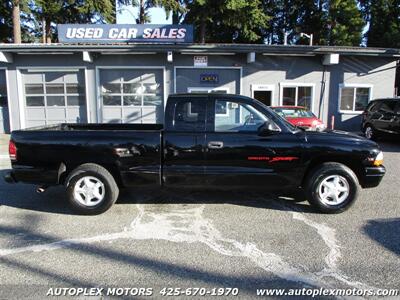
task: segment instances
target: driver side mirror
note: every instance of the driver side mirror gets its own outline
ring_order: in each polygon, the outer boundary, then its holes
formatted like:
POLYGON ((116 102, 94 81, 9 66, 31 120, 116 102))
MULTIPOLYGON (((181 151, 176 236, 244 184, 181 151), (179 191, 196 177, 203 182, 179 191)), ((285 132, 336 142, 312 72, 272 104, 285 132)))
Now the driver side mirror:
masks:
POLYGON ((258 134, 261 136, 268 136, 281 131, 281 129, 274 123, 269 121, 265 121, 258 129, 258 134))

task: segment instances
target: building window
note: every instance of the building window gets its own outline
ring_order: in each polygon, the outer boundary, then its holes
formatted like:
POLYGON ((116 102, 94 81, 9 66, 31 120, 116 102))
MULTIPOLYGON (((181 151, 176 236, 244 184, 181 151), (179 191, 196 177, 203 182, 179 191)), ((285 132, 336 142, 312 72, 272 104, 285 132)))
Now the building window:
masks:
POLYGON ((302 85, 286 85, 282 86, 281 101, 282 105, 297 106, 302 106, 307 108, 310 110, 312 109, 313 93, 313 85, 302 85))
POLYGON ((371 92, 372 86, 355 86, 341 85, 340 88, 340 98, 339 102, 340 111, 349 112, 361 112, 367 107, 368 103, 371 98, 371 92))
MULTIPOLYGON (((34 106, 50 107, 55 106, 59 107, 74 106, 85 106, 84 87, 77 82, 68 82, 68 77, 66 73, 52 72, 39 74, 39 82, 32 83, 26 79, 25 88, 26 105, 29 107, 34 106)), ((30 76, 25 75, 25 79, 30 76)))

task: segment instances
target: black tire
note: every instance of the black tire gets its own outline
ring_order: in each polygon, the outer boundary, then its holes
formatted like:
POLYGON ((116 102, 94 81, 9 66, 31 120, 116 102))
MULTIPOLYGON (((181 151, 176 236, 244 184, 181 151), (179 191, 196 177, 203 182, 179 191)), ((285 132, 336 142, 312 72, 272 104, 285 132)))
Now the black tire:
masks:
POLYGON ((113 205, 117 199, 119 194, 119 188, 110 172, 103 167, 99 165, 91 163, 87 163, 79 166, 70 173, 65 182, 68 199, 71 207, 74 211, 81 214, 92 215, 103 213, 113 205), (75 189, 78 181, 84 177, 90 179, 95 182, 101 182, 102 186, 99 189, 103 196, 99 203, 92 205, 85 205, 75 197, 75 189))
MULTIPOLYGON (((305 190, 309 203, 319 211, 325 213, 340 213, 350 208, 357 198, 360 189, 357 177, 351 169, 341 163, 331 162, 326 162, 316 167, 310 174, 305 186, 305 190), (323 180, 331 178, 336 175, 340 177, 341 183, 347 182, 348 186, 348 196, 344 198, 343 202, 336 204, 325 203, 330 201, 323 200, 320 194, 320 186, 323 180)), ((338 195, 345 195, 341 193, 338 195)))

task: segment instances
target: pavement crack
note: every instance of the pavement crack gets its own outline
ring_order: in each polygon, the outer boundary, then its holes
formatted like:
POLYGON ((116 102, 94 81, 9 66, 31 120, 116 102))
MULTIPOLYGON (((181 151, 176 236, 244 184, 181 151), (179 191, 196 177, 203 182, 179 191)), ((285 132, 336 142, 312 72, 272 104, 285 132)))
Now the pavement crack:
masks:
POLYGON ((336 237, 336 230, 324 224, 319 223, 312 220, 308 218, 302 213, 294 211, 296 212, 292 212, 293 219, 301 221, 310 227, 314 229, 324 242, 327 247, 328 247, 329 251, 325 258, 326 267, 322 270, 314 274, 322 280, 327 277, 333 278, 347 285, 355 288, 364 289, 372 289, 376 290, 376 288, 360 282, 358 281, 353 281, 346 275, 340 270, 337 264, 341 256, 341 247, 336 237))

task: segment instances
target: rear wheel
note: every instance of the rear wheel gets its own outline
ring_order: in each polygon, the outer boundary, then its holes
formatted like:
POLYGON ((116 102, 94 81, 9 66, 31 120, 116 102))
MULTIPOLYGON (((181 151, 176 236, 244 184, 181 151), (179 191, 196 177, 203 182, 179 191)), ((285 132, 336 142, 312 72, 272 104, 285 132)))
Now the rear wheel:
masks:
POLYGON ((117 199, 118 198, 119 190, 117 185, 112 175, 104 168, 98 165, 89 163, 91 164, 84 164, 78 167, 71 172, 66 181, 67 194, 69 202, 73 210, 82 214, 98 214, 108 210, 117 199))
POLYGON ((330 213, 339 213, 348 209, 354 202, 357 198, 359 190, 359 185, 357 177, 351 169, 342 164, 333 162, 324 163, 313 170, 306 184, 306 192, 308 201, 321 212, 330 213))

